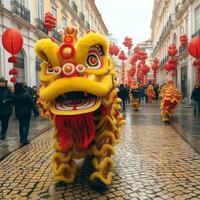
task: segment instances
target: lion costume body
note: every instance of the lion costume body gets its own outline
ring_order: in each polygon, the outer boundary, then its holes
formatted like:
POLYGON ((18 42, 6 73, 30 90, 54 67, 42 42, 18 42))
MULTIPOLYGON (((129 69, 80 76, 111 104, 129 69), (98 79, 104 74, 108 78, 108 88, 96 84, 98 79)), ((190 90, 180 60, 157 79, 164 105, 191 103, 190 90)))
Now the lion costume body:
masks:
POLYGON ((169 122, 171 120, 176 108, 180 102, 182 96, 180 91, 177 89, 173 83, 173 81, 169 81, 166 85, 163 86, 160 92, 161 100, 161 107, 160 105, 162 116, 163 114, 162 121, 165 122, 169 122))
POLYGON ((147 100, 148 103, 152 103, 153 101, 154 96, 155 98, 155 92, 153 86, 150 84, 149 84, 146 90, 147 100))
POLYGON ((114 145, 120 142, 120 126, 124 123, 123 118, 119 112, 121 100, 117 96, 116 82, 115 79, 116 74, 113 67, 113 64, 108 54, 109 45, 106 39, 97 33, 91 32, 87 33, 84 37, 76 41, 77 30, 71 27, 67 27, 63 36, 63 42, 60 47, 49 39, 42 39, 37 42, 35 48, 36 54, 42 62, 41 65, 40 77, 41 83, 39 104, 42 109, 43 114, 50 117, 55 127, 55 132, 53 135, 53 147, 55 150, 52 161, 53 170, 55 175, 55 180, 59 182, 71 183, 74 181, 76 173, 76 166, 75 159, 85 158, 88 155, 93 157, 92 162, 94 166, 95 170, 90 176, 90 180, 94 182, 100 182, 106 185, 111 184, 112 176, 113 161, 111 157, 114 153, 114 145))

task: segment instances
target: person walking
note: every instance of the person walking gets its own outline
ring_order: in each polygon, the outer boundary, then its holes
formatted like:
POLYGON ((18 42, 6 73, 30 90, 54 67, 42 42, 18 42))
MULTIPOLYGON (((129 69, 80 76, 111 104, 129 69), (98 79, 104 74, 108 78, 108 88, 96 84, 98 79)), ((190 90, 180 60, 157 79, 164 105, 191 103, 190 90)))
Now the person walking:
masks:
POLYGON ((144 100, 145 96, 145 90, 143 86, 141 85, 140 84, 139 91, 139 103, 144 100))
POLYGON ((38 92, 37 86, 33 86, 32 88, 33 94, 33 101, 34 105, 34 109, 33 113, 34 111, 34 115, 35 117, 39 116, 38 106, 37 101, 39 97, 38 92))
POLYGON ((119 88, 117 89, 119 89, 118 96, 120 99, 121 97, 122 103, 123 111, 125 111, 125 103, 127 95, 127 91, 123 84, 120 84, 119 88))
POLYGON ((24 146, 25 145, 29 144, 28 138, 29 128, 31 117, 31 110, 35 109, 34 108, 34 105, 32 96, 30 95, 28 91, 26 91, 22 83, 16 83, 15 86, 15 90, 13 99, 13 103, 15 107, 15 113, 16 117, 19 122, 20 144, 21 142, 24 146))
POLYGON ((6 134, 8 127, 9 119, 12 113, 12 98, 13 94, 12 93, 9 89, 7 85, 7 81, 3 78, 5 77, 1 77, 0 80, 0 116, 1 126, 0 139, 3 140, 6 138, 6 134))
POLYGON ((153 86, 155 94, 155 100, 158 100, 159 94, 159 85, 155 83, 153 86))
POLYGON ((200 116, 200 83, 199 85, 197 84, 196 83, 195 87, 192 92, 191 98, 193 101, 194 111, 194 115, 196 115, 198 111, 198 115, 200 116))

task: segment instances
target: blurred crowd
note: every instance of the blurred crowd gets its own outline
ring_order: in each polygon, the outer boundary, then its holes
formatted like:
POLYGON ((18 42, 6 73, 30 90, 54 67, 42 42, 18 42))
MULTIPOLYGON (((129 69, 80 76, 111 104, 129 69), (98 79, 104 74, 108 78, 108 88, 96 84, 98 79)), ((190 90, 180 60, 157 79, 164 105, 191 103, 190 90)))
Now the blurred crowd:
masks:
MULTIPOLYGON (((147 89, 149 85, 152 85, 155 95, 155 100, 158 100, 160 88, 158 84, 153 83, 149 83, 147 84, 143 84, 145 85, 140 84, 137 90, 137 94, 136 93, 134 90, 134 95, 137 95, 136 99, 137 98, 139 98, 139 102, 143 102, 143 101, 147 103, 148 101, 147 89)), ((118 93, 118 97, 121 98, 122 102, 122 109, 124 110, 126 109, 126 105, 130 102, 130 96, 129 94, 133 92, 131 88, 129 86, 122 84, 121 83, 118 87, 119 91, 118 93)))
POLYGON ((32 88, 28 86, 27 85, 25 81, 24 81, 20 83, 15 83, 13 87, 8 87, 7 82, 4 77, 0 77, 0 118, 1 126, 0 139, 3 140, 6 138, 6 133, 8 128, 9 120, 13 112, 19 123, 19 127, 20 143, 24 145, 30 144, 29 143, 28 138, 29 128, 31 117, 32 111, 35 117, 36 117, 40 115, 39 114, 37 103, 38 95, 38 90, 37 86, 33 86, 32 88))

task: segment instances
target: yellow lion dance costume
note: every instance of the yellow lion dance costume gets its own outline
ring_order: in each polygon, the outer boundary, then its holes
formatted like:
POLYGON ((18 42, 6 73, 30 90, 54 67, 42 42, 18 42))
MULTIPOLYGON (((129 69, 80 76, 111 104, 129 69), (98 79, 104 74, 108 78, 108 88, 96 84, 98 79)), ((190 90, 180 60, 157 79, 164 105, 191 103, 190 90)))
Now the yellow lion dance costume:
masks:
POLYGON ((139 100, 139 84, 136 82, 131 85, 130 96, 130 100, 134 111, 138 111, 139 105, 140 105, 139 100))
POLYGON ((120 142, 120 127, 123 123, 123 117, 119 112, 121 100, 117 97, 117 93, 114 68, 108 53, 109 45, 106 39, 97 33, 90 32, 78 41, 76 41, 77 30, 72 27, 67 27, 63 36, 63 42, 60 46, 48 39, 42 39, 37 42, 35 46, 35 50, 37 55, 42 62, 41 65, 40 77, 41 83, 39 104, 42 109, 44 115, 49 116, 55 126, 55 132, 53 136, 53 147, 55 150, 52 161, 53 170, 55 175, 55 180, 59 182, 71 183, 74 181, 77 169, 75 159, 85 158, 88 155, 93 157, 92 162, 94 166, 95 170, 90 176, 90 180, 95 183, 99 183, 103 185, 110 185, 112 178, 113 159, 111 157, 114 153, 114 145, 120 142))
POLYGON ((150 84, 149 84, 146 90, 147 100, 148 103, 152 103, 153 101, 154 96, 155 98, 155 94, 153 86, 150 84))
POLYGON ((182 97, 181 92, 177 89, 173 83, 173 81, 169 81, 165 86, 163 86, 160 92, 161 100, 161 112, 163 116, 162 119, 163 122, 169 122, 172 118, 173 115, 175 111, 175 109, 178 105, 179 104, 182 97))

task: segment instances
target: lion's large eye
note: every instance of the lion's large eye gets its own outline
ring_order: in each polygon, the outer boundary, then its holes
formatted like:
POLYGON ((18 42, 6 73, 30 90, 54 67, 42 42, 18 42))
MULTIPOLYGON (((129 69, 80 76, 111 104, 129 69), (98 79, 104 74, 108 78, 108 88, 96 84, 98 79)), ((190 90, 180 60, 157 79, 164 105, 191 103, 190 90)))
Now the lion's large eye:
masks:
POLYGON ((100 68, 101 66, 101 62, 98 56, 99 55, 97 55, 93 53, 89 55, 88 55, 86 63, 86 66, 89 68, 100 68))
POLYGON ((100 48, 97 46, 93 46, 95 47, 91 47, 88 54, 86 61, 86 66, 89 68, 93 69, 97 69, 101 67, 102 65, 101 59, 102 53, 100 52, 100 48))

